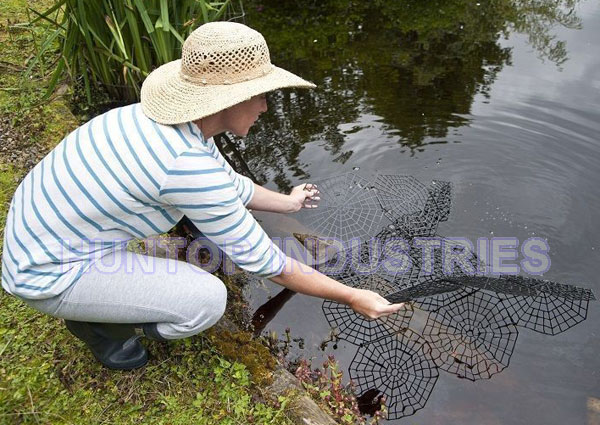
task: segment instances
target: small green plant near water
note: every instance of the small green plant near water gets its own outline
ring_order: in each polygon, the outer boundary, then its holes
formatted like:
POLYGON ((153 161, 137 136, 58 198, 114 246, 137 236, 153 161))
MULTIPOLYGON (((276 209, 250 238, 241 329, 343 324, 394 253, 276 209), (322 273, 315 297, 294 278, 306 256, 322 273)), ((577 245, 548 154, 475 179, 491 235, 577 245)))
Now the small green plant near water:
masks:
MULTIPOLYGON (((339 423, 348 425, 352 424, 377 425, 385 416, 386 410, 384 397, 376 390, 369 391, 360 397, 356 397, 356 389, 352 380, 348 385, 343 384, 343 375, 335 358, 331 354, 323 364, 321 369, 312 369, 311 362, 303 357, 290 360, 289 356, 293 345, 297 344, 300 350, 304 349, 304 338, 292 338, 291 330, 288 326, 282 336, 278 336, 276 332, 270 331, 264 338, 265 344, 278 359, 280 364, 295 375, 300 381, 304 388, 313 399, 339 423), (367 415, 371 415, 371 419, 367 419, 367 415)), ((338 340, 333 332, 331 338, 326 343, 338 340)), ((325 349, 322 345, 321 350, 325 349)))
POLYGON ((376 405, 371 406, 373 417, 368 420, 359 409, 359 403, 355 395, 355 388, 352 382, 344 386, 342 379, 343 375, 337 362, 333 356, 329 356, 322 366, 322 370, 317 368, 313 370, 309 361, 305 359, 300 360, 294 374, 302 383, 304 387, 312 397, 329 411, 337 422, 343 424, 367 424, 371 425, 380 424, 381 419, 385 418, 385 399, 382 397, 377 400, 376 405))
POLYGON ((94 361, 86 348, 71 337, 58 320, 36 312, 9 296, 0 294, 2 304, 0 334, 0 423, 33 423, 72 424, 105 423, 132 424, 141 423, 164 424, 289 424, 285 412, 288 402, 286 398, 271 400, 259 398, 253 388, 253 378, 245 364, 228 360, 202 335, 168 343, 152 343, 150 348, 154 358, 145 368, 128 372, 106 370, 94 361))
POLYGON ((58 42, 60 54, 54 65, 47 93, 51 93, 65 74, 83 86, 89 104, 93 101, 93 88, 102 88, 113 101, 133 102, 138 99, 142 81, 156 67, 179 58, 182 44, 187 36, 202 23, 223 19, 233 19, 244 14, 241 3, 234 3, 230 0, 215 1, 203 0, 57 0, 51 7, 42 12, 30 9, 36 17, 31 23, 49 23, 47 35, 39 42, 37 56, 30 62, 27 72, 31 73, 36 69, 42 71, 48 68, 47 57, 56 58, 56 54, 50 54, 58 42))

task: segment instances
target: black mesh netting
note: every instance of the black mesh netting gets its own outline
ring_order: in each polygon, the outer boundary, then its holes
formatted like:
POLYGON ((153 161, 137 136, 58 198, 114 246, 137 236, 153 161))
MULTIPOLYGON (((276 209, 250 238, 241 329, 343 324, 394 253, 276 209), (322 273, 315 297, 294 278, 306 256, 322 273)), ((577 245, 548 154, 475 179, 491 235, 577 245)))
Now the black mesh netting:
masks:
POLYGON ((436 236, 439 223, 447 220, 451 210, 451 184, 435 180, 428 187, 411 176, 380 175, 371 182, 354 172, 316 182, 321 198, 319 208, 298 215, 300 221, 310 230, 316 269, 347 285, 375 291, 391 302, 405 302, 405 308, 393 315, 369 321, 344 305, 330 301, 323 302, 323 311, 336 336, 359 347, 349 369, 360 395, 359 399, 385 396, 389 419, 411 415, 424 406, 435 384, 439 369, 469 380, 487 379, 507 367, 516 343, 519 326, 550 335, 562 332, 586 319, 589 301, 596 299, 589 289, 521 276, 491 276, 481 272, 485 267, 469 247, 453 239, 436 236), (432 243, 430 249, 415 244, 416 238, 432 243), (456 255, 456 262, 444 262, 444 258, 456 255))
MULTIPOLYGON (((323 310, 329 323, 336 331, 337 337, 348 341, 356 345, 364 345, 378 340, 387 336, 393 335, 407 328, 412 315, 412 309, 406 308, 397 313, 374 320, 368 320, 355 312, 346 305, 326 300, 323 304, 323 310)), ((341 280, 344 284, 363 289, 368 289, 377 292, 382 295, 393 293, 394 289, 388 281, 376 275, 361 277, 354 275, 341 280)))
POLYGON ((494 293, 501 299, 512 320, 516 325, 530 329, 543 334, 555 335, 570 328, 586 319, 589 301, 595 299, 591 290, 544 280, 517 276, 502 276, 500 277, 463 277, 459 279, 451 279, 451 281, 473 288, 480 288, 494 293))
POLYGON ((438 369, 432 357, 432 350, 428 343, 418 334, 410 330, 406 330, 400 334, 382 339, 359 348, 349 368, 350 378, 355 382, 358 394, 364 394, 370 392, 375 395, 379 393, 385 396, 389 419, 394 419, 413 414, 425 405, 438 378, 438 369))
POLYGON ((353 238, 367 239, 375 234, 381 226, 384 215, 377 199, 376 193, 369 184, 367 180, 353 173, 348 173, 317 182, 317 186, 320 194, 319 208, 312 210, 303 210, 298 214, 310 220, 311 228, 316 236, 333 237, 339 240, 347 241, 353 238))
POLYGON ((458 299, 429 314, 422 336, 431 344, 436 355, 437 363, 440 368, 461 378, 475 380, 488 378, 504 369, 509 363, 518 335, 517 329, 501 300, 496 295, 481 291, 458 290, 465 295, 458 299))

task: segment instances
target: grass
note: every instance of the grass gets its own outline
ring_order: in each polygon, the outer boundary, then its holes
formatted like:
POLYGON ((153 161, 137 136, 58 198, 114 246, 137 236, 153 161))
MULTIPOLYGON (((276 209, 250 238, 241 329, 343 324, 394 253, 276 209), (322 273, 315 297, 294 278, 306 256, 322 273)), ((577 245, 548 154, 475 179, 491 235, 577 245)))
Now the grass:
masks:
MULTIPOLYGON (((168 343, 148 342, 151 358, 147 366, 139 370, 126 372, 108 370, 95 361, 83 343, 70 335, 60 319, 39 313, 1 290, 0 298, 0 424, 101 424, 105 423, 202 424, 290 423, 286 413, 289 398, 272 399, 261 390, 270 378, 270 369, 275 364, 267 349, 244 332, 232 333, 213 329, 202 335, 168 343)), ((15 189, 30 168, 80 122, 71 114, 65 97, 55 95, 48 102, 42 99, 49 80, 39 77, 23 80, 22 73, 36 51, 33 35, 40 36, 40 29, 22 24, 27 21, 26 5, 42 9, 49 5, 50 1, 3 0, 0 4, 0 161, 0 238, 3 234, 7 210, 15 189)), ((232 295, 232 303, 239 303, 239 281, 226 281, 232 295)))
POLYGON ((252 375, 243 363, 225 358, 206 335, 165 343, 151 343, 148 348, 154 355, 146 367, 135 371, 123 372, 108 370, 92 359, 84 344, 71 337, 58 320, 37 312, 3 293, 1 299, 0 355, 2 359, 0 370, 0 423, 87 423, 100 424, 169 423, 227 424, 242 423, 287 423, 284 409, 287 401, 282 398, 280 407, 259 401, 260 395, 252 385, 252 375))

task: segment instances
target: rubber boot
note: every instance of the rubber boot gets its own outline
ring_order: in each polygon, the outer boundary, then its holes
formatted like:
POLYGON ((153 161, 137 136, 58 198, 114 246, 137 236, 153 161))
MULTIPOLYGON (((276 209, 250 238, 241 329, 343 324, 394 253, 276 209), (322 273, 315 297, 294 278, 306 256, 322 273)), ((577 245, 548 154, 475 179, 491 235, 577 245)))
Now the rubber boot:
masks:
POLYGON ((142 327, 143 333, 146 338, 151 340, 160 341, 170 341, 161 335, 160 334, 157 329, 157 323, 145 323, 141 325, 142 327))
POLYGON ((66 327, 73 335, 85 342, 90 349, 97 360, 110 369, 128 370, 138 368, 144 366, 148 360, 148 353, 146 349, 139 340, 143 335, 143 326, 135 324, 121 324, 86 322, 65 320, 66 327))

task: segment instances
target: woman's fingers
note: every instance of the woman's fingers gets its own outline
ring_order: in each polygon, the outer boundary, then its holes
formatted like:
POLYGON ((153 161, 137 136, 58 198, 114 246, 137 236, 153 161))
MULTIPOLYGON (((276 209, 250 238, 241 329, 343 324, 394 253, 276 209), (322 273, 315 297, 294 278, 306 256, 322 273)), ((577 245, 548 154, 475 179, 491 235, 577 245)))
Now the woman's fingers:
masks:
POLYGON ((396 304, 389 304, 382 307, 382 315, 387 315, 395 313, 404 308, 405 304, 406 303, 398 303, 396 304))
POLYGON ((403 308, 405 304, 403 303, 390 304, 387 300, 377 293, 373 291, 361 289, 357 289, 354 298, 350 303, 350 307, 355 311, 370 320, 396 313, 403 308))
POLYGON ((313 200, 320 200, 320 196, 319 198, 320 193, 318 191, 314 190, 315 191, 312 191, 307 194, 307 198, 309 198, 313 200))
POLYGON ((303 190, 308 191, 312 193, 317 193, 318 195, 319 191, 317 185, 309 183, 305 183, 303 187, 303 190))
POLYGON ((395 313, 404 308, 405 304, 406 303, 398 303, 392 304, 387 300, 385 298, 378 294, 378 297, 381 304, 381 311, 382 315, 387 315, 395 313))
POLYGON ((374 311, 373 311, 363 316, 367 317, 366 318, 371 320, 391 315, 396 313, 400 310, 404 308, 404 303, 399 304, 391 304, 380 306, 374 311))
POLYGON ((318 208, 318 201, 320 201, 320 193, 317 188, 317 186, 313 184, 308 183, 304 185, 303 189, 306 193, 306 197, 303 203, 303 208, 318 208))

